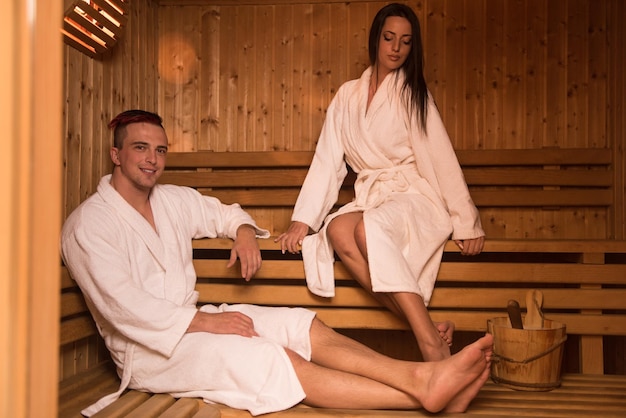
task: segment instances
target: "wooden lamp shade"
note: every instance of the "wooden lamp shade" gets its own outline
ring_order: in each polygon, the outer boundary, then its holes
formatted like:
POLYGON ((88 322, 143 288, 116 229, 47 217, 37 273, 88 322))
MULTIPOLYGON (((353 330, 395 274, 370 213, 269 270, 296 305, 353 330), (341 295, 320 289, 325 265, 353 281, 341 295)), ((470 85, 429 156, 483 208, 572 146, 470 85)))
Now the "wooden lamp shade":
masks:
POLYGON ((76 0, 65 12, 62 31, 64 38, 64 42, 70 46, 93 58, 97 58, 114 46, 120 38, 128 19, 128 0, 76 0))

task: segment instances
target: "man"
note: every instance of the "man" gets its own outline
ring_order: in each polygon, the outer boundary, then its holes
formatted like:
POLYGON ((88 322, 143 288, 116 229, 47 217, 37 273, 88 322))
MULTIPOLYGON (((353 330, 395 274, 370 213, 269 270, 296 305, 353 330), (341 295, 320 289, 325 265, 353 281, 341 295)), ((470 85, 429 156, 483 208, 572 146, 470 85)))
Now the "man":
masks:
POLYGON ((197 306, 196 278, 192 262, 192 238, 230 237, 234 240, 229 266, 240 260, 242 278, 249 281, 262 265, 256 238, 268 236, 239 205, 224 205, 215 198, 202 196, 193 189, 171 185, 158 185, 157 181, 164 169, 168 142, 160 116, 149 112, 131 109, 115 117, 108 126, 114 130, 114 144, 110 152, 114 167, 112 174, 102 178, 97 191, 69 216, 63 228, 61 241, 63 258, 72 276, 82 289, 88 305, 123 380, 119 391, 102 399, 82 413, 89 416, 114 400, 126 387, 151 392, 196 397, 250 411, 254 415, 286 409, 300 402, 319 407, 362 409, 411 409, 423 407, 430 411, 464 411, 487 379, 492 352, 492 337, 487 335, 447 360, 431 363, 415 363, 391 359, 333 331, 316 318, 313 312, 299 308, 271 308, 248 305, 197 306))

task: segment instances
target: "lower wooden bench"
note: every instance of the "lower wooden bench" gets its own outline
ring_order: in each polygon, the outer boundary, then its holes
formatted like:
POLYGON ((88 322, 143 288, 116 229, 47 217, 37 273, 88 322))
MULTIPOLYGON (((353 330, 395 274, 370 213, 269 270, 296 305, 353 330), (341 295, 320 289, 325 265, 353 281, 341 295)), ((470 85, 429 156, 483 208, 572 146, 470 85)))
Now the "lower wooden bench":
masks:
MULTIPOLYGON (((453 319, 459 331, 485 332, 487 318, 506 315, 505 306, 507 299, 516 298, 525 306, 524 295, 529 288, 540 288, 544 294, 544 309, 548 318, 566 323, 567 331, 579 354, 578 374, 565 374, 562 387, 549 392, 519 392, 488 382, 465 415, 478 416, 624 416, 626 409, 626 376, 604 375, 604 336, 626 336, 626 244, 622 242, 598 241, 488 241, 480 257, 460 257, 454 243, 447 246, 430 310, 434 320, 453 319)), ((335 263, 338 285, 336 297, 330 299, 313 296, 306 288, 301 260, 297 257, 283 256, 273 240, 260 240, 265 263, 251 284, 240 279, 238 267, 226 268, 231 241, 213 239, 194 241, 194 261, 198 277, 199 303, 246 303, 305 306, 316 311, 321 319, 333 327, 346 330, 355 329, 404 330, 408 325, 384 309, 349 277, 340 262, 335 263)), ((167 395, 153 395, 130 391, 99 417, 212 417, 248 417, 249 413, 215 405, 207 405, 198 399, 175 399, 167 395)), ((63 381, 60 388, 59 418, 79 418, 79 411, 106 394, 116 391, 119 381, 114 372, 103 365, 63 381)), ((63 283, 62 341, 70 341, 95 333, 80 293, 65 271, 63 283)), ((333 416, 345 417, 368 416, 416 416, 416 412, 346 411, 318 409, 299 406, 268 417, 333 416)))
MULTIPOLYGON (((503 417, 507 416, 532 417, 624 417, 626 409, 626 376, 603 375, 564 374, 560 387, 548 392, 516 391, 488 381, 464 414, 436 414, 447 417, 503 417)), ((178 399, 166 394, 151 394, 129 390, 117 401, 93 417, 98 418, 248 418, 252 416, 246 411, 237 410, 221 405, 207 404, 197 398, 182 398, 178 399)), ((69 383, 61 387, 59 418, 81 418, 80 409, 95 401, 101 396, 116 390, 120 382, 111 369, 98 369, 87 373, 78 384, 84 387, 90 387, 91 391, 76 392, 69 383), (76 397, 76 393, 82 393, 81 397, 76 397)), ((426 411, 378 411, 323 409, 298 405, 288 410, 264 415, 268 418, 342 417, 346 418, 367 417, 397 417, 434 416, 426 411)))

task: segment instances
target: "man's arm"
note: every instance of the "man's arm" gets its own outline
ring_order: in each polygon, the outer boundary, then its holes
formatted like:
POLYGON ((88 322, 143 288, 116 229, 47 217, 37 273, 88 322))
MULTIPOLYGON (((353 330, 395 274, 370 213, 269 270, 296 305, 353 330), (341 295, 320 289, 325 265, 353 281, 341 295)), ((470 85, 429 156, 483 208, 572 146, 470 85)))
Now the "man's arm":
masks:
MULTIPOLYGON (((234 334, 249 337, 257 336, 252 319, 244 314, 237 312, 210 313, 198 311, 192 320, 187 330, 187 333, 198 332, 207 332, 219 334, 234 334)), ((248 282, 259 269, 261 265, 261 259, 260 250, 256 238, 256 229, 252 226, 248 224, 244 224, 238 227, 231 254, 230 260, 227 266, 231 267, 236 263, 237 257, 240 260, 242 277, 248 282)))

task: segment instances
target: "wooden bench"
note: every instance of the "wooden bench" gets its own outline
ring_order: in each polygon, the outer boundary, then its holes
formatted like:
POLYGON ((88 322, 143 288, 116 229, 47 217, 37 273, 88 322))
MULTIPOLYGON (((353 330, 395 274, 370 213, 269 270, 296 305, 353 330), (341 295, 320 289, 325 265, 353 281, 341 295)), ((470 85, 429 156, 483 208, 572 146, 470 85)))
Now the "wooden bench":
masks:
MULTIPOLYGON (((452 319, 459 331, 484 332, 489 318, 505 315, 506 301, 516 298, 525 308, 525 294, 530 289, 540 289, 544 295, 544 309, 546 317, 566 324, 569 337, 566 350, 577 362, 569 365, 561 388, 548 392, 518 392, 490 383, 482 390, 466 415, 517 415, 574 416, 578 414, 610 416, 622 414, 626 405, 626 376, 605 376, 604 341, 607 336, 626 336, 626 242, 610 240, 487 240, 483 254, 472 258, 461 257, 454 243, 447 244, 435 291, 429 308, 434 320, 452 319)), ((263 267, 250 284, 240 280, 238 268, 226 269, 231 241, 217 239, 194 241, 194 262, 198 276, 199 303, 252 303, 274 306, 305 306, 315 310, 326 323, 345 332, 353 330, 407 330, 407 324, 384 309, 351 279, 339 261, 335 267, 338 285, 335 298, 329 299, 313 296, 306 288, 300 256, 283 255, 272 239, 259 241, 264 257, 263 267)), ((479 208, 500 207, 533 207, 554 209, 560 207, 611 207, 615 202, 610 152, 606 150, 508 150, 458 152, 474 200, 479 208)), ((285 227, 312 156, 312 152, 273 152, 269 153, 171 153, 162 182, 188 185, 228 203, 237 202, 266 221, 285 227)), ((141 409, 128 416, 161 416, 183 417, 220 412, 223 417, 250 416, 245 412, 214 405, 207 408, 200 400, 176 400, 166 395, 148 395, 130 391, 104 416, 123 416, 137 404, 141 409)), ((75 417, 79 410, 106 393, 114 391, 119 383, 113 371, 105 363, 86 366, 87 371, 60 382, 60 417, 75 417)), ((65 270, 62 283, 61 347, 99 338, 79 291, 65 270)), ((316 410, 300 406, 275 415, 294 417, 309 414, 333 416, 405 416, 406 412, 387 413, 316 410)), ((355 178, 350 175, 340 196, 340 204, 352 198, 351 183, 355 178)))

